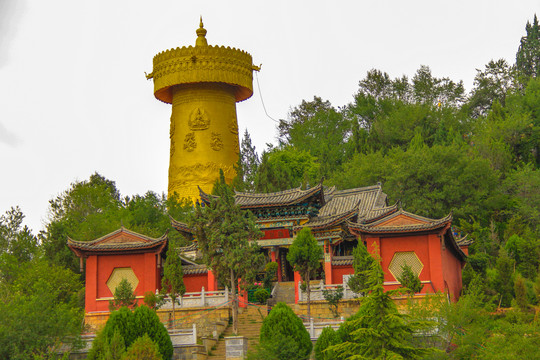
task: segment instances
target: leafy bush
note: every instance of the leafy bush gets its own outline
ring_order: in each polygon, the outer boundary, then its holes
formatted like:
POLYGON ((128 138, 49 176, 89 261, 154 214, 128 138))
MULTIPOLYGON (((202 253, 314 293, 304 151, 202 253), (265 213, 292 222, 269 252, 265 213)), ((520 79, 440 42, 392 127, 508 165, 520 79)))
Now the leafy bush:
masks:
POLYGON ((159 348, 156 343, 153 342, 147 334, 142 335, 144 336, 138 338, 128 349, 122 358, 122 360, 161 360, 162 356, 160 355, 159 348))
POLYGON ((126 347, 130 346, 140 337, 146 334, 157 344, 160 353, 164 359, 171 359, 173 352, 172 343, 166 329, 155 312, 144 305, 136 308, 133 312, 125 307, 119 309, 119 310, 112 312, 104 328, 98 335, 93 343, 87 358, 89 360, 99 360, 104 359, 110 342, 116 332, 120 334, 124 341, 126 347))
POLYGON ((334 360, 337 358, 337 354, 333 351, 329 350, 325 351, 329 346, 334 345, 339 343, 340 341, 338 334, 329 326, 324 328, 317 341, 314 348, 315 354, 315 360, 334 360))
POLYGON ((260 343, 263 350, 271 354, 277 359, 282 360, 304 360, 309 358, 312 348, 311 339, 300 318, 293 312, 291 308, 284 303, 279 302, 272 310, 268 316, 264 319, 260 334, 260 343))
POLYGON ((331 310, 335 318, 339 317, 338 306, 339 306, 339 302, 343 297, 344 293, 344 290, 342 286, 338 286, 335 290, 329 290, 323 289, 323 296, 328 303, 331 310))
POLYGON ((267 300, 270 296, 270 294, 266 289, 262 288, 259 289, 254 292, 254 296, 260 304, 265 304, 267 300))

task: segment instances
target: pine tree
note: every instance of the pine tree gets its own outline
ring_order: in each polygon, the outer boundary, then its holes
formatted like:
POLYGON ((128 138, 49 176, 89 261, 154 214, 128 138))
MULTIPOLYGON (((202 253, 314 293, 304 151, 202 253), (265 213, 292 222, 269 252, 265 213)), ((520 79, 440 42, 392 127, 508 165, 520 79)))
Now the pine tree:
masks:
POLYGON ((233 331, 237 335, 238 297, 236 290, 240 282, 241 287, 253 282, 257 273, 263 266, 264 258, 256 241, 262 234, 256 225, 254 216, 248 211, 244 211, 235 203, 233 189, 225 183, 223 172, 220 170, 220 178, 214 187, 214 195, 207 206, 196 206, 191 222, 204 262, 215 272, 221 282, 229 285, 232 292, 233 308, 233 331))
POLYGON ((411 296, 421 291, 423 286, 417 274, 413 272, 409 265, 406 264, 402 266, 402 272, 401 276, 397 279, 400 283, 402 287, 404 287, 406 292, 411 296))
POLYGON ((307 312, 308 320, 310 317, 310 279, 313 274, 320 266, 320 259, 322 258, 323 254, 322 248, 318 244, 311 232, 311 229, 306 227, 301 230, 297 235, 289 249, 289 253, 287 255, 287 259, 293 267, 295 271, 298 271, 307 287, 307 312))
POLYGON ((238 172, 238 178, 235 184, 235 189, 243 191, 253 191, 255 188, 255 179, 260 160, 255 147, 252 143, 248 130, 246 128, 241 144, 238 172))
POLYGON ((413 333, 416 328, 414 323, 406 321, 405 316, 399 313, 395 304, 391 298, 395 291, 385 292, 383 287, 384 275, 379 261, 373 261, 368 272, 367 284, 370 292, 364 299, 357 314, 348 323, 349 334, 345 336, 348 340, 336 345, 329 347, 330 351, 335 351, 340 358, 377 359, 417 359, 434 350, 418 348, 412 343, 413 333))
POLYGON ((136 297, 134 293, 133 288, 130 282, 125 278, 123 278, 115 289, 114 294, 114 300, 109 300, 109 307, 110 311, 116 310, 122 307, 126 307, 130 308, 136 306, 136 297))
POLYGON ((516 55, 516 66, 519 73, 527 79, 540 76, 540 26, 536 15, 535 13, 533 23, 527 22, 526 27, 526 36, 522 37, 518 51, 516 55))
POLYGON ((182 296, 186 290, 183 280, 183 273, 181 259, 176 251, 177 251, 177 242, 170 239, 166 259, 164 265, 162 283, 162 291, 168 293, 173 305, 173 326, 175 326, 176 315, 175 312, 175 307, 177 298, 182 296))
POLYGON ((373 262, 373 258, 369 254, 366 247, 360 243, 353 249, 353 263, 354 275, 349 278, 348 284, 352 291, 359 294, 363 293, 367 288, 367 281, 368 277, 366 271, 370 269, 371 263, 373 262))

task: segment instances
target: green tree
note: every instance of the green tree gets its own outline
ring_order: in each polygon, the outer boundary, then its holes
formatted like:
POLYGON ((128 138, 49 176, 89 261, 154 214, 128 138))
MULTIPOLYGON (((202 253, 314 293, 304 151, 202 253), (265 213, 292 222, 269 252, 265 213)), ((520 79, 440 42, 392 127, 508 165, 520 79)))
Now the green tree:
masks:
POLYGON ((18 269, 10 284, 0 280, 0 359, 28 359, 36 355, 52 356, 62 343, 77 346, 81 330, 81 325, 84 312, 80 305, 81 284, 78 275, 69 270, 53 264, 42 258, 36 258, 28 262, 18 264, 18 269))
POLYGON ((316 342, 314 348, 315 356, 315 360, 337 360, 338 358, 337 354, 332 350, 328 348, 339 343, 340 341, 339 337, 335 331, 329 326, 323 329, 316 342))
POLYGON ((145 334, 140 337, 127 349, 126 353, 122 356, 121 360, 160 360, 164 358, 160 354, 158 346, 152 340, 148 335, 149 334, 145 334))
POLYGON ((263 151, 261 163, 256 178, 256 190, 260 192, 273 192, 280 191, 300 186, 318 183, 320 180, 318 176, 320 166, 312 155, 305 151, 301 151, 289 146, 281 148, 274 148, 264 152, 263 151))
POLYGON ((349 278, 348 285, 354 293, 360 294, 364 293, 368 287, 367 283, 368 277, 367 271, 371 268, 371 263, 373 262, 373 258, 369 254, 365 245, 360 242, 353 250, 353 264, 354 274, 349 278))
POLYGON ((492 60, 485 66, 483 71, 477 69, 477 73, 475 77, 472 90, 468 100, 467 108, 472 117, 476 118, 487 115, 494 102, 497 101, 504 106, 507 94, 516 90, 517 86, 514 66, 509 65, 505 59, 500 59, 496 61, 492 60))
POLYGON ((178 253, 177 244, 175 241, 169 241, 169 246, 167 251, 166 258, 164 265, 162 281, 162 291, 167 292, 172 301, 173 309, 173 319, 174 327, 176 327, 176 318, 175 307, 177 299, 182 296, 186 290, 183 279, 183 273, 181 259, 178 253))
POLYGON ((394 291, 385 292, 383 287, 384 277, 379 261, 373 261, 370 269, 367 283, 369 288, 369 294, 364 297, 357 315, 346 325, 353 331, 347 334, 348 340, 328 348, 340 356, 346 358, 371 359, 416 359, 429 353, 434 349, 419 348, 413 344, 413 333, 416 329, 415 323, 406 321, 405 316, 399 313, 391 297, 394 291))
POLYGON ((255 148, 252 144, 250 134, 246 128, 241 144, 238 168, 237 170, 238 174, 233 184, 236 190, 250 192, 255 189, 255 181, 258 168, 260 164, 260 160, 255 148))
POLYGON ((154 310, 142 305, 132 311, 125 307, 111 313, 105 326, 97 336, 88 354, 87 360, 99 360, 103 359, 107 351, 107 347, 115 333, 119 333, 124 340, 125 344, 129 352, 129 347, 139 338, 146 335, 159 347, 159 353, 163 359, 170 359, 173 354, 173 346, 167 331, 154 310))
POLYGON ((272 310, 264 320, 260 332, 259 340, 263 353, 267 353, 275 359, 282 360, 308 360, 311 353, 312 347, 310 336, 300 318, 293 312, 291 308, 284 303, 279 302, 272 310))
POLYGON ((301 104, 290 111, 288 115, 288 119, 286 120, 281 119, 278 126, 278 139, 281 144, 285 145, 289 144, 290 138, 290 130, 293 126, 301 124, 309 120, 319 112, 324 112, 334 108, 328 100, 323 100, 315 95, 313 101, 308 101, 302 100, 301 104))
POLYGON ((233 331, 237 335, 238 315, 238 299, 237 288, 240 282, 241 287, 253 282, 257 273, 263 266, 264 258, 256 242, 262 234, 256 225, 254 216, 250 212, 242 210, 235 202, 233 190, 225 183, 222 171, 220 171, 220 178, 214 187, 214 195, 208 205, 196 207, 191 221, 204 261, 216 274, 221 283, 228 284, 232 292, 233 306, 233 331))
POLYGON ((136 297, 132 286, 130 282, 125 278, 123 278, 115 289, 114 294, 114 299, 109 301, 109 307, 110 311, 114 311, 122 307, 126 307, 131 308, 136 306, 136 297))
POLYGON ((338 286, 335 290, 330 290, 324 289, 322 290, 323 296, 325 300, 328 304, 331 311, 335 319, 339 317, 339 313, 338 309, 340 300, 342 299, 344 294, 344 290, 342 286, 338 286))
POLYGON ((300 273, 302 280, 306 285, 307 295, 307 316, 309 320, 311 318, 310 307, 310 281, 311 277, 320 266, 320 262, 323 255, 322 248, 318 244, 311 232, 311 228, 305 227, 297 234, 290 247, 287 255, 287 259, 292 266, 294 270, 300 273))
POLYGON ((351 121, 341 113, 332 108, 327 110, 317 112, 304 121, 293 124, 288 131, 289 137, 288 144, 301 151, 304 151, 316 158, 319 165, 319 177, 327 177, 340 166, 350 151, 350 143, 344 140, 349 138, 351 134, 351 121), (332 128, 332 132, 327 130, 332 128))
POLYGON ((520 43, 516 56, 516 67, 521 76, 527 78, 540 76, 540 26, 536 14, 535 14, 532 25, 528 20, 525 28, 526 32, 526 36, 522 37, 520 43))
POLYGON ((397 279, 408 294, 412 296, 416 293, 418 293, 422 290, 423 286, 417 274, 412 271, 411 267, 407 264, 402 266, 402 272, 401 276, 397 279))

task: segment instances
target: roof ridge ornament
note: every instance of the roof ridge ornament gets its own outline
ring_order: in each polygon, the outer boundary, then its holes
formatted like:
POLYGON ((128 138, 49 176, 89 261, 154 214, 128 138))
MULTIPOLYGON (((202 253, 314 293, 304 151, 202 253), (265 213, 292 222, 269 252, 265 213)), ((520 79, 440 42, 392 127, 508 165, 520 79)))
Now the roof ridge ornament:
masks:
POLYGON ((206 41, 205 35, 207 34, 207 30, 204 27, 202 19, 202 14, 200 17, 200 22, 199 27, 196 31, 197 36, 198 36, 196 40, 195 46, 208 46, 207 39, 206 41))

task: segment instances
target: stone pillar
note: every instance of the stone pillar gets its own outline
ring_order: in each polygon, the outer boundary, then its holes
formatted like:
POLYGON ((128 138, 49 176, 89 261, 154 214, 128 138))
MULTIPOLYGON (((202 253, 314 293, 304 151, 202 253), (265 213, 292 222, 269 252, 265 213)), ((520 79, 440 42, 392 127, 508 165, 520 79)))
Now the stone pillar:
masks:
POLYGON ((228 337, 225 337, 226 347, 226 360, 242 360, 246 357, 248 349, 248 339, 243 336, 232 336, 228 337))

